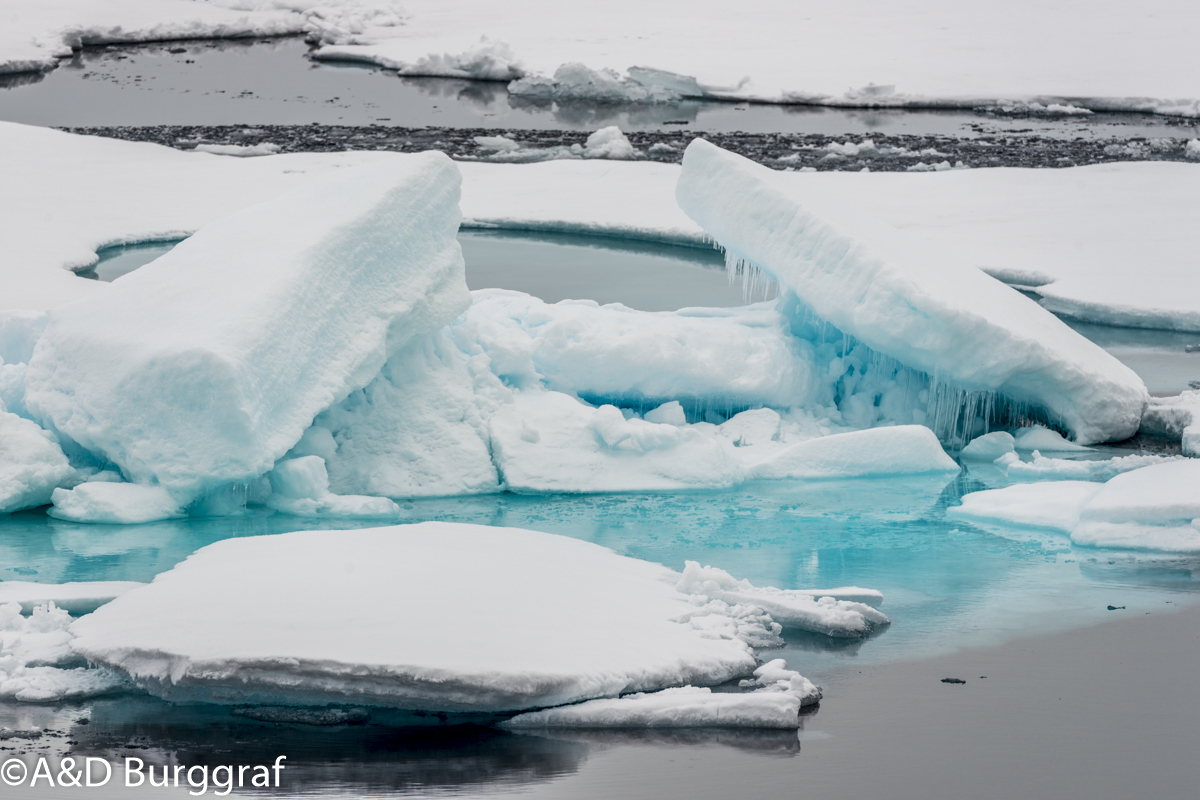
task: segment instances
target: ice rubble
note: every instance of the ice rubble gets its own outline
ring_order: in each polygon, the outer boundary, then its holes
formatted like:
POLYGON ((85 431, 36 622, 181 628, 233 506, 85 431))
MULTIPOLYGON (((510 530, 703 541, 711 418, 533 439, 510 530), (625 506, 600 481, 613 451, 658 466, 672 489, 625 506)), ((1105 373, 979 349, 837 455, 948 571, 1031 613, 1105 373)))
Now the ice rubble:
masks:
POLYGON ((131 581, 104 581, 72 582, 59 584, 37 583, 22 581, 1 581, 0 586, 0 607, 14 602, 20 604, 22 613, 31 614, 35 607, 51 603, 68 613, 77 615, 89 613, 123 593, 144 584, 131 581))
MULTIPOLYGON (((138 685, 164 698, 238 704, 318 705, 348 703, 420 710, 510 712, 685 685, 709 685, 752 674, 757 665, 752 646, 778 646, 779 626, 759 609, 676 590, 682 576, 666 568, 622 556, 581 540, 518 529, 429 522, 353 531, 313 531, 225 540, 205 547, 148 585, 128 592, 73 624, 72 648, 90 661, 122 670, 138 685), (214 595, 214 581, 226 588, 214 595)), ((773 669, 757 678, 769 688, 792 677, 773 669)), ((845 611, 841 602, 821 606, 831 619, 845 611)))
POLYGON ((840 232, 837 215, 820 216, 806 209, 793 189, 772 171, 697 138, 687 150, 677 192, 678 204, 722 245, 732 266, 765 272, 804 300, 799 316, 809 311, 875 350, 960 390, 1001 393, 1011 401, 1041 408, 1084 443, 1127 438, 1137 430, 1149 396, 1141 380, 1127 367, 1024 297, 966 264, 911 248, 881 231, 873 248, 840 232))
POLYGON ((1145 433, 1181 441, 1183 455, 1200 457, 1200 391, 1191 390, 1174 397, 1151 398, 1143 418, 1141 430, 1145 433))
POLYGON ((1014 485, 1006 488, 969 493, 964 496, 962 505, 946 510, 949 516, 991 524, 1042 527, 1070 534, 1071 540, 1078 545, 1200 553, 1200 460, 1182 459, 1150 465, 1119 474, 1102 484, 1088 481, 1052 481, 1014 485))
POLYGON ((618 126, 608 126, 590 134, 583 145, 577 144, 548 147, 524 146, 508 136, 502 135, 473 137, 480 151, 479 159, 487 161, 501 163, 527 163, 566 159, 596 159, 629 160, 643 158, 644 154, 635 148, 618 126))
MULTIPOLYGON (((74 442, 116 464, 133 481, 166 487, 181 506, 209 490, 261 476, 296 443, 315 415, 370 382, 393 351, 455 318, 469 303, 457 241, 459 174, 445 155, 430 153, 394 160, 313 183, 301 191, 234 214, 202 229, 163 257, 87 299, 55 310, 31 357, 25 379, 25 402, 31 414, 74 442), (337 307, 354 313, 329 313, 337 307)), ((86 489, 94 493, 119 491, 110 487, 86 489)))
POLYGON ((28 702, 53 702, 108 693, 130 687, 125 677, 109 669, 91 669, 70 664, 78 659, 71 649, 70 616, 64 609, 58 608, 52 600, 35 606, 28 617, 22 616, 23 603, 15 599, 0 604, 0 700, 14 700, 28 702))

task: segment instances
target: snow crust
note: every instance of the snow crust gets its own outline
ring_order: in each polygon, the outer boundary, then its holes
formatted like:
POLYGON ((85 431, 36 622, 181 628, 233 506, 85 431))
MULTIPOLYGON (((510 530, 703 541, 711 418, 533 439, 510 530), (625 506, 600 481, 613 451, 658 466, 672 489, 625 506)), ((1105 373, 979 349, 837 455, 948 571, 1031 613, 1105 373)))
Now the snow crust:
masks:
POLYGON ((732 266, 764 271, 801 299, 805 309, 879 352, 962 390, 999 393, 1014 401, 1042 408, 1083 443, 1128 438, 1138 427, 1149 396, 1142 381, 1128 368, 1026 298, 978 270, 941 254, 916 251, 869 220, 850 218, 851 230, 876 228, 866 239, 845 233, 838 216, 827 209, 821 215, 806 209, 800 194, 774 172, 699 139, 688 146, 677 190, 678 204, 725 248, 732 266))
POLYGON ((73 650, 91 661, 123 670, 138 685, 166 698, 241 704, 323 705, 331 702, 443 711, 515 711, 687 685, 709 685, 752 674, 757 665, 750 642, 778 642, 778 627, 758 609, 733 606, 677 591, 681 574, 570 538, 517 529, 433 522, 353 531, 313 531, 225 540, 203 548, 147 586, 129 591, 73 624, 73 650), (487 602, 478 601, 486 586, 487 602))
POLYGON ((947 509, 948 516, 987 523, 1041 527, 1068 533, 1075 545, 1187 552, 1200 552, 1200 528, 1195 521, 1200 518, 1200 461, 1192 458, 1160 462, 1119 474, 1102 484, 1089 481, 1049 481, 1014 485, 1005 488, 970 493, 964 496, 962 505, 947 509))
MULTIPOLYGON (((28 364, 25 401, 30 413, 91 452, 101 454, 133 481, 167 487, 182 506, 206 491, 261 476, 298 441, 314 416, 372 380, 392 352, 454 319, 469 303, 457 240, 459 174, 445 155, 417 155, 338 175, 208 225, 161 258, 88 299, 54 310, 28 364), (333 306, 353 310, 353 314, 329 313, 333 306)), ((93 494, 131 491, 113 485, 86 489, 93 494)))

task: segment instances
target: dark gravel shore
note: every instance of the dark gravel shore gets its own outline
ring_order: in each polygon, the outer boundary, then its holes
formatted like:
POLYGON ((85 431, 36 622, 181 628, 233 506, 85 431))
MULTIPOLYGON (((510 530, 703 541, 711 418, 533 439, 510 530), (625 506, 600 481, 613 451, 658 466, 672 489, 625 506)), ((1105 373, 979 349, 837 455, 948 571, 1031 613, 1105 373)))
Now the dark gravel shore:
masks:
MULTIPOLYGON (((1189 161, 1185 138, 1065 139, 1020 134, 971 137, 895 135, 849 136, 776 133, 709 133, 682 129, 677 132, 631 131, 626 134, 643 159, 666 163, 679 163, 684 148, 697 135, 763 164, 779 169, 856 170, 900 171, 955 167, 1064 167, 1121 161, 1189 161)), ((538 161, 551 154, 534 151, 584 144, 588 133, 568 130, 512 130, 457 128, 405 128, 378 126, 335 126, 315 125, 265 126, 170 126, 65 128, 73 133, 152 142, 180 149, 192 149, 198 144, 277 145, 281 152, 321 152, 351 150, 420 151, 437 148, 460 160, 538 161), (520 149, 497 156, 475 138, 505 136, 518 144, 520 149)))

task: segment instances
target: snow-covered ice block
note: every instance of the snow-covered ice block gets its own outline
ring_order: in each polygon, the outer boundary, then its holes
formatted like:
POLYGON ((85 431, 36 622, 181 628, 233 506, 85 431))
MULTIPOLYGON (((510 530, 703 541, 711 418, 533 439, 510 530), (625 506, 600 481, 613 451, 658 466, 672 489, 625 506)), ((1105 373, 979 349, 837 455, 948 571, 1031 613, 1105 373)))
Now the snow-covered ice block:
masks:
POLYGON ((1118 475, 1109 480, 1081 510, 1079 522, 1072 532, 1072 539, 1078 544, 1098 546, 1192 552, 1200 551, 1200 459, 1186 459, 1147 467, 1118 475))
POLYGON ((1176 457, 1138 454, 1102 460, 1076 460, 1045 457, 1035 450, 1031 462, 1015 460, 1005 466, 1009 480, 1103 480, 1122 473, 1158 464, 1179 460, 1184 457, 1176 457))
POLYGON ((746 473, 728 441, 705 435, 693 427, 651 422, 635 418, 628 419, 612 404, 594 408, 565 393, 535 389, 516 393, 511 404, 501 407, 490 423, 493 457, 508 490, 523 493, 652 491, 697 488, 727 488, 743 481, 746 473))
POLYGON ((56 488, 75 482, 76 473, 54 437, 34 423, 4 410, 4 404, 0 402, 0 514, 47 504, 56 488))
POLYGON ((961 450, 960 455, 963 459, 994 461, 1008 453, 1014 452, 1015 442, 1013 435, 1003 431, 997 431, 979 436, 972 440, 961 450))
POLYGON ((746 605, 760 608, 782 627, 813 631, 840 638, 852 638, 868 635, 876 628, 890 623, 888 617, 870 605, 827 596, 815 597, 811 591, 797 590, 783 590, 772 587, 756 587, 745 580, 737 580, 726 571, 709 566, 701 567, 698 562, 688 561, 677 587, 678 591, 733 605, 746 605))
POLYGON ((27 408, 61 433, 120 466, 131 480, 164 485, 185 501, 216 487, 262 475, 297 442, 317 414, 369 382, 395 350, 455 318, 468 304, 461 251, 456 241, 460 174, 445 155, 428 153, 395 159, 314 181, 299 191, 239 212, 206 226, 164 256, 83 301, 55 309, 31 359, 25 381, 27 408))
POLYGON ((294 705, 355 704, 444 711, 517 711, 684 685, 711 685, 751 674, 757 662, 749 645, 737 636, 736 619, 721 633, 693 622, 697 609, 688 595, 675 590, 681 574, 577 539, 518 529, 432 522, 352 531, 312 531, 225 540, 205 547, 145 587, 133 590, 75 622, 73 648, 92 662, 125 670, 137 684, 165 698, 241 704, 294 705))
POLYGON ((713 692, 707 687, 687 686, 667 689, 651 693, 636 693, 618 698, 592 700, 579 704, 524 713, 503 722, 502 727, 517 729, 556 728, 689 728, 704 727, 793 729, 799 727, 800 698, 791 693, 762 691, 738 693, 730 692, 713 692))
POLYGON ((796 186, 771 170, 698 139, 689 144, 677 189, 678 202, 726 251, 731 264, 760 269, 798 296, 815 315, 879 352, 961 390, 998 393, 1015 402, 1034 404, 1072 432, 1079 443, 1125 439, 1137 430, 1149 393, 1134 372, 1033 302, 970 265, 889 233, 884 222, 807 208, 796 186), (872 235, 856 239, 859 229, 872 235))
POLYGON ((71 614, 77 615, 89 613, 123 593, 144 584, 131 581, 91 581, 54 584, 19 581, 2 581, 0 585, 0 605, 16 602, 20 604, 23 613, 30 614, 37 606, 51 603, 71 614))
POLYGON ((183 507, 165 487, 121 482, 93 481, 81 484, 71 489, 57 488, 52 493, 53 506, 47 511, 52 517, 77 522, 120 524, 136 524, 183 517, 185 513, 183 507))
POLYGON ((1014 434, 1014 448, 1018 450, 1031 451, 1035 450, 1052 452, 1057 451, 1087 451, 1087 448, 1067 440, 1057 432, 1040 425, 1034 425, 1018 429, 1014 434))
POLYGON ((918 425, 903 425, 834 434, 794 444, 769 456, 765 460, 750 467, 750 476, 761 479, 800 478, 810 479, 862 477, 878 475, 918 474, 932 472, 958 472, 959 466, 945 452, 931 429, 918 425))
POLYGON ((451 327, 456 341, 466 353, 485 352, 496 375, 517 386, 543 383, 552 389, 590 398, 656 403, 684 399, 743 406, 765 405, 784 408, 812 403, 822 385, 817 379, 811 343, 791 335, 787 321, 770 302, 734 309, 685 309, 675 312, 643 312, 617 304, 601 306, 591 300, 572 300, 549 304, 521 292, 494 289, 474 291, 472 308, 451 327))
POLYGON ((335 495, 329 491, 329 480, 324 459, 316 455, 308 455, 281 460, 267 476, 273 490, 265 504, 281 512, 300 516, 394 518, 399 515, 399 507, 387 497, 352 495, 335 495))
POLYGON ((948 508, 946 512, 948 517, 975 522, 989 522, 1050 529, 1069 534, 1079 521, 1081 510, 1101 488, 1101 484, 1088 481, 1048 481, 1036 483, 1019 484, 999 489, 977 491, 964 495, 961 505, 948 508))

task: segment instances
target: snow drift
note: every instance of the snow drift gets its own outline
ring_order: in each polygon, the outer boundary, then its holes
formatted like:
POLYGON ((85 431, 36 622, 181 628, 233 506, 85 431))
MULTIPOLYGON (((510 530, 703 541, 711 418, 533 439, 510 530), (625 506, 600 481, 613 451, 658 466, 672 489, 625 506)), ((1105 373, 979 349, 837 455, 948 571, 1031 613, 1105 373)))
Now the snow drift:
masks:
MULTIPOLYGON (((763 271, 802 300, 794 314, 802 325, 810 314, 881 353, 960 391, 1001 394, 1013 402, 1039 408, 1085 443, 1127 438, 1136 431, 1149 396, 1140 379, 1129 369, 1032 302, 978 270, 912 246, 910 242, 876 230, 874 250, 840 231, 837 219, 822 219, 809 211, 775 172, 701 140, 694 140, 686 152, 677 191, 678 204, 725 249, 732 269, 763 271)), ((872 228, 872 221, 854 220, 858 228, 872 228)))
POLYGON ((390 160, 314 182, 303 190, 239 212, 205 227, 161 258, 87 299, 55 309, 28 365, 25 402, 31 414, 62 435, 119 466, 129 480, 164 486, 184 502, 218 486, 261 476, 295 444, 316 415, 374 378, 389 356, 413 338, 430 333, 457 316, 469 304, 457 234, 460 177, 447 157, 431 153, 390 160))

